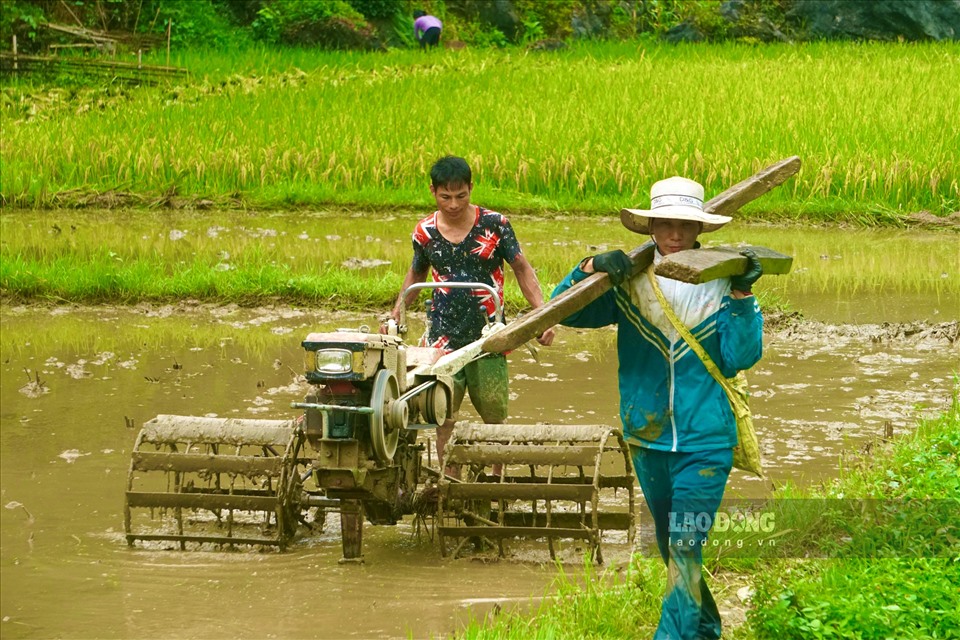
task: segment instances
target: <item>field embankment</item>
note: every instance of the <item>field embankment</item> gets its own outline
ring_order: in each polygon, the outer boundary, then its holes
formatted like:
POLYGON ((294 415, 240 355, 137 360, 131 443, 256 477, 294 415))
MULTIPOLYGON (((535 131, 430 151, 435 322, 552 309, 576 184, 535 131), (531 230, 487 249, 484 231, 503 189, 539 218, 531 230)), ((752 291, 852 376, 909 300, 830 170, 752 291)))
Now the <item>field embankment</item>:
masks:
POLYGON ((647 202, 650 183, 678 173, 699 179, 713 195, 779 158, 799 154, 805 165, 796 178, 746 209, 745 214, 873 223, 896 220, 900 214, 926 210, 941 215, 960 210, 960 130, 948 125, 960 110, 960 44, 852 44, 652 46, 634 43, 579 44, 564 52, 538 53, 514 50, 404 51, 370 54, 303 51, 186 54, 178 62, 194 72, 187 84, 149 88, 53 89, 17 84, 3 88, 0 110, 4 125, 0 194, 7 206, 43 207, 96 205, 284 208, 335 204, 379 208, 429 205, 426 173, 434 159, 448 152, 465 156, 475 169, 476 201, 509 212, 521 210, 608 212, 647 202))

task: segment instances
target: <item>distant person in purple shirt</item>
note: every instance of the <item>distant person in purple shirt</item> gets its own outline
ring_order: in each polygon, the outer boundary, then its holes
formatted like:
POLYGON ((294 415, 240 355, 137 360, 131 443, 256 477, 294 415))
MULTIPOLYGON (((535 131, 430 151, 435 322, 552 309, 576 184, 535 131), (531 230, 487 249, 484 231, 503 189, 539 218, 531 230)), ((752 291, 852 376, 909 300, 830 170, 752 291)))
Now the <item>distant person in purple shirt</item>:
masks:
POLYGON ((415 19, 414 26, 415 38, 419 42, 421 49, 438 46, 442 29, 442 24, 440 20, 434 16, 426 14, 423 10, 416 10, 413 15, 415 19))

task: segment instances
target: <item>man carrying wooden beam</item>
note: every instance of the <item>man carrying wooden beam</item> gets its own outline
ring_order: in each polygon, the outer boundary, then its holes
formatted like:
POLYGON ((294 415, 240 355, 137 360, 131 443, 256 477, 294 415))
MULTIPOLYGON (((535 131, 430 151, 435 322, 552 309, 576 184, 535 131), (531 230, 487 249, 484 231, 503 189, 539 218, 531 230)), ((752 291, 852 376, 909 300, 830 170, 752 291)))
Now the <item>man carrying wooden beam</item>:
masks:
POLYGON ((624 251, 614 250, 584 259, 553 291, 554 298, 596 272, 607 272, 613 287, 560 323, 571 327, 594 328, 617 324, 618 335, 620 409, 624 435, 630 445, 635 471, 654 521, 658 549, 668 568, 668 584, 655 639, 720 638, 721 622, 716 603, 702 575, 702 547, 713 520, 722 498, 737 442, 736 419, 724 390, 682 332, 684 326, 725 378, 752 367, 762 356, 762 315, 750 288, 763 272, 758 258, 749 250, 743 251, 748 263, 745 273, 696 285, 654 275, 653 270, 666 256, 698 247, 698 234, 718 230, 732 218, 705 212, 703 186, 683 177, 672 177, 652 185, 650 210, 625 209, 621 216, 630 231, 651 235, 656 247, 651 268, 634 274, 634 262, 624 251))

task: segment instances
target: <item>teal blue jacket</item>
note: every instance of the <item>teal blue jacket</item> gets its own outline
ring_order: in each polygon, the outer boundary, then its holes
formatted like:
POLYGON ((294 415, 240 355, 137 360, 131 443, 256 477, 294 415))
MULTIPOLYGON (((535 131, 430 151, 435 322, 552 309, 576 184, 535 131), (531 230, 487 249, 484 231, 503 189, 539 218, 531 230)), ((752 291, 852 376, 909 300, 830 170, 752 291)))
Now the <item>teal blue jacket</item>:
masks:
MULTIPOLYGON (((692 452, 734 447, 737 443, 735 419, 724 390, 710 375, 697 355, 686 345, 663 312, 645 275, 641 273, 611 290, 560 323, 570 327, 595 328, 616 324, 618 328, 620 411, 625 437, 635 445, 663 451, 692 452)), ((674 311, 703 346, 725 376, 730 377, 753 366, 762 356, 762 315, 754 297, 731 299, 729 279, 720 279, 698 285, 657 277, 657 281, 674 311)), ((588 276, 577 266, 554 290, 551 297, 555 297, 588 276)))

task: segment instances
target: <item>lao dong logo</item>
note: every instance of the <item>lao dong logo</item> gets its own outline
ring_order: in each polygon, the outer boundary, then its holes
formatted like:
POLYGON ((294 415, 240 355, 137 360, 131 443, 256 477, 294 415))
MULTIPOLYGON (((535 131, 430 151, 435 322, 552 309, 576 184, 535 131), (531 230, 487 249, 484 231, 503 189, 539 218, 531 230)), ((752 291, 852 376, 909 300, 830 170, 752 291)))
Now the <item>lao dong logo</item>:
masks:
POLYGON ((772 533, 776 527, 775 518, 776 514, 772 512, 753 512, 735 511, 733 514, 719 510, 714 516, 707 512, 670 512, 669 527, 671 533, 689 533, 693 532, 706 533, 712 529, 714 533, 772 533))

